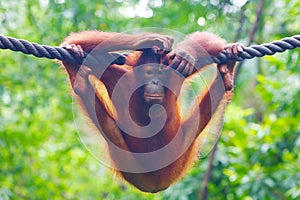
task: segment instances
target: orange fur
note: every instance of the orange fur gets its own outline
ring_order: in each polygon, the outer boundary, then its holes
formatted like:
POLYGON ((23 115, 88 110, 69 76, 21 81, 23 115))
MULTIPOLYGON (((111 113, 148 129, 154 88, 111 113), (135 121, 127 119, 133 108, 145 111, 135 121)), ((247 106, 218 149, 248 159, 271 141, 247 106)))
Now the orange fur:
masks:
MULTIPOLYGON (((130 152, 143 153, 152 152, 160 149, 167 145, 177 136, 176 134, 181 127, 183 133, 179 136, 180 140, 176 140, 176 147, 161 155, 160 159, 153 162, 158 162, 163 161, 168 158, 168 153, 177 153, 187 149, 178 159, 163 168, 147 172, 134 173, 122 171, 118 172, 123 178, 136 187, 145 192, 157 192, 167 188, 181 177, 193 164, 197 157, 198 146, 197 141, 198 136, 208 124, 218 108, 219 104, 224 102, 226 92, 223 88, 223 80, 221 76, 216 76, 214 81, 210 87, 201 98, 197 98, 196 105, 201 111, 201 116, 199 120, 199 125, 195 127, 195 119, 197 119, 198 109, 193 109, 189 114, 189 119, 183 120, 179 112, 179 106, 176 99, 178 95, 167 89, 163 100, 161 104, 166 110, 167 116, 166 122, 163 127, 156 135, 146 138, 135 137, 128 134, 119 128, 115 120, 126 122, 126 115, 122 109, 114 111, 115 108, 109 99, 99 98, 103 91, 111 97, 115 86, 119 79, 126 73, 130 73, 132 69, 142 64, 157 62, 152 54, 141 51, 135 51, 127 57, 126 64, 122 66, 112 65, 111 64, 100 79, 90 78, 90 75, 80 77, 76 76, 80 70, 80 66, 64 62, 63 63, 68 73, 72 87, 76 89, 80 103, 87 114, 98 130, 110 141, 120 148, 130 152), (101 91, 97 91, 93 85, 101 85, 101 91), (212 93, 218 95, 213 95, 215 99, 211 99, 212 93)), ((96 31, 86 31, 84 32, 72 34, 66 38, 63 44, 76 44, 81 46, 85 52, 91 52, 97 45, 106 43, 106 40, 110 40, 105 47, 107 52, 118 50, 136 50, 140 44, 139 41, 155 40, 155 37, 161 37, 159 42, 164 39, 164 36, 148 33, 136 35, 128 35, 117 33, 107 33, 96 31)), ((214 56, 224 49, 225 44, 224 40, 213 34, 204 32, 195 32, 190 35, 183 41, 179 43, 175 49, 183 49, 192 55, 197 58, 206 56, 204 50, 211 56, 214 56)), ((141 96, 142 89, 140 88, 133 93, 130 103, 130 113, 133 121, 137 124, 144 126, 149 123, 149 111, 150 107, 141 96)), ((128 159, 137 164, 143 165, 144 164, 129 155, 128 158, 120 157, 113 149, 109 149, 111 158, 115 164, 117 168, 128 159)), ((171 76, 169 82, 180 90, 182 85, 182 81, 178 83, 177 79, 171 76)), ((92 66, 92 77, 98 77, 97 68, 92 66)), ((130 91, 124 86, 124 94, 129 95, 130 91)), ((130 80, 128 84, 135 84, 136 77, 130 80)), ((160 119, 160 115, 157 114, 156 118, 160 119)), ((163 59, 169 58, 167 54, 163 59)), ((229 63, 232 68, 234 63, 229 63)), ((138 130, 136 130, 140 134, 144 134, 138 130)), ((194 69, 193 73, 198 72, 194 69)))

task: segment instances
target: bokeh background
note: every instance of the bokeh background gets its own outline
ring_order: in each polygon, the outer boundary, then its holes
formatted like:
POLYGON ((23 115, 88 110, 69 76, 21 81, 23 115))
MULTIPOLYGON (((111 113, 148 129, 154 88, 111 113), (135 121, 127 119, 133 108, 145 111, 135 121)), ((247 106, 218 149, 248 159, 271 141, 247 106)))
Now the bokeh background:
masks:
MULTIPOLYGON (((227 109, 223 131, 215 151, 200 159, 192 170, 179 182, 159 194, 145 194, 140 192, 111 174, 109 169, 99 163, 81 143, 74 120, 73 104, 67 77, 56 61, 43 59, 6 50, 0 50, 0 199, 119 199, 178 199, 182 200, 195 199, 300 199, 300 48, 271 56, 249 60, 242 63, 237 80, 237 85, 233 100, 227 109)), ((245 45, 266 43, 300 33, 300 0, 255 0, 251 1, 225 0, 193 0, 189 1, 143 0, 104 0, 98 1, 86 0, 82 1, 58 0, 0 0, 0 34, 28 40, 33 42, 55 46, 60 44, 63 38, 71 32, 92 29, 121 32, 143 27, 160 27, 174 30, 187 34, 197 30, 214 32, 230 42, 237 41, 245 45)))

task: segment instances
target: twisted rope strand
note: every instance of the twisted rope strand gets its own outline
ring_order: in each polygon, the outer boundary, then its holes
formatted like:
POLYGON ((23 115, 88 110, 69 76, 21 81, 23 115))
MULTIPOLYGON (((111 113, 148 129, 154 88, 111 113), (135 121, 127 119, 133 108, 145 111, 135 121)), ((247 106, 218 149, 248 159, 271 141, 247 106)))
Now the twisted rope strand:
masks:
MULTIPOLYGON (((79 58, 69 52, 65 49, 61 47, 50 46, 46 45, 40 45, 36 43, 32 43, 28 41, 5 36, 0 34, 0 49, 9 49, 13 51, 18 51, 22 52, 26 54, 30 54, 40 58, 44 57, 51 59, 57 59, 61 61, 66 61, 72 63, 76 63, 81 64, 85 58, 79 58)), ((232 58, 228 58, 225 50, 215 57, 212 58, 213 62, 218 64, 225 63, 229 61, 241 61, 247 59, 251 59, 255 57, 262 57, 266 55, 272 55, 278 52, 282 52, 287 50, 296 48, 300 46, 300 35, 295 35, 295 36, 284 38, 280 40, 269 43, 268 44, 254 45, 247 47, 243 47, 243 52, 237 57, 233 59, 232 58)))
POLYGON ((243 47, 243 51, 240 56, 237 57, 233 59, 229 59, 226 54, 226 51, 222 51, 220 54, 213 58, 212 58, 214 62, 219 64, 224 63, 225 63, 230 60, 241 61, 247 59, 251 59, 255 57, 262 57, 266 55, 272 55, 278 52, 282 52, 287 50, 289 49, 293 49, 299 47, 300 47, 300 35, 295 35, 295 36, 284 38, 280 40, 271 42, 272 43, 258 45, 254 45, 247 47, 243 47))
POLYGON ((4 36, 0 34, 0 48, 3 49, 9 49, 13 51, 19 51, 26 54, 30 54, 40 58, 44 57, 46 58, 53 59, 57 59, 62 61, 66 61, 72 63, 79 63, 79 60, 65 49, 60 47, 56 47, 44 45, 40 45, 35 43, 27 42, 29 41, 4 36))

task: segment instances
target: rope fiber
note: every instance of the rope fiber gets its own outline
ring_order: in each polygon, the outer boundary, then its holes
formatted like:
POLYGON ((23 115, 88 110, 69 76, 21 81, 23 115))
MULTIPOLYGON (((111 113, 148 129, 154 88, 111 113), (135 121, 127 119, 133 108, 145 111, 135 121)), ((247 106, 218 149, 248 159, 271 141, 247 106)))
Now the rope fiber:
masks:
MULTIPOLYGON (((40 58, 57 59, 57 60, 80 64, 84 61, 84 58, 80 58, 67 51, 67 50, 61 47, 54 46, 42 45, 24 40, 5 36, 0 34, 0 49, 9 49, 13 51, 19 51, 25 54, 33 55, 40 58)), ((255 57, 262 57, 266 55, 272 55, 278 52, 282 52, 287 50, 296 48, 300 47, 300 35, 295 35, 295 36, 284 38, 280 40, 265 44, 258 45, 254 45, 247 47, 243 47, 243 50, 239 56, 233 59, 227 57, 225 50, 215 57, 212 58, 212 61, 218 64, 225 63, 229 61, 241 61, 247 59, 251 59, 255 57)), ((113 63, 117 64, 124 62, 125 57, 122 54, 114 53, 110 55, 115 58, 113 63)))

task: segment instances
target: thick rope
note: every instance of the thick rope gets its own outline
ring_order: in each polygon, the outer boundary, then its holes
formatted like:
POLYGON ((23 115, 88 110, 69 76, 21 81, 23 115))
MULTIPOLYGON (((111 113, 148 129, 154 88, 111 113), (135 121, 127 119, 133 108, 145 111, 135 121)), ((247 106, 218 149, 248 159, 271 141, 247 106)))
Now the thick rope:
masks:
MULTIPOLYGON (((287 50, 290 49, 294 49, 300 47, 300 35, 294 35, 296 36, 288 37, 284 38, 280 40, 265 44, 258 45, 254 45, 247 47, 243 47, 243 51, 239 57, 234 58, 235 61, 241 61, 247 59, 251 59, 255 57, 262 57, 266 55, 273 55, 278 52, 282 52, 287 50)), ((229 60, 231 59, 227 58, 225 50, 224 52, 223 50, 220 54, 213 58, 212 58, 214 62, 219 64, 224 63, 229 60)))
POLYGON ((66 49, 58 47, 54 47, 45 45, 41 45, 34 43, 28 42, 28 41, 0 35, 0 48, 3 49, 9 49, 13 51, 21 51, 22 53, 34 55, 34 56, 42 58, 43 57, 51 59, 57 59, 63 61, 67 61, 73 63, 77 63, 78 59, 67 51, 66 49))
MULTIPOLYGON (((76 63, 80 64, 83 62, 84 58, 77 57, 65 49, 61 47, 57 47, 45 45, 41 45, 24 40, 4 36, 0 34, 0 49, 9 49, 13 51, 20 51, 26 54, 30 54, 40 58, 43 57, 51 59, 56 59, 62 61, 66 61, 72 63, 76 63)), ((255 57, 262 57, 266 55, 272 55, 278 52, 282 52, 287 50, 296 48, 300 46, 300 35, 295 35, 295 36, 284 38, 283 39, 266 44, 258 45, 254 45, 247 47, 243 47, 243 52, 237 57, 233 59, 232 58, 228 58, 225 51, 223 51, 217 56, 212 58, 213 62, 220 64, 235 60, 236 61, 241 61, 245 59, 251 59, 255 57)), ((118 61, 114 63, 118 64, 118 61)))

